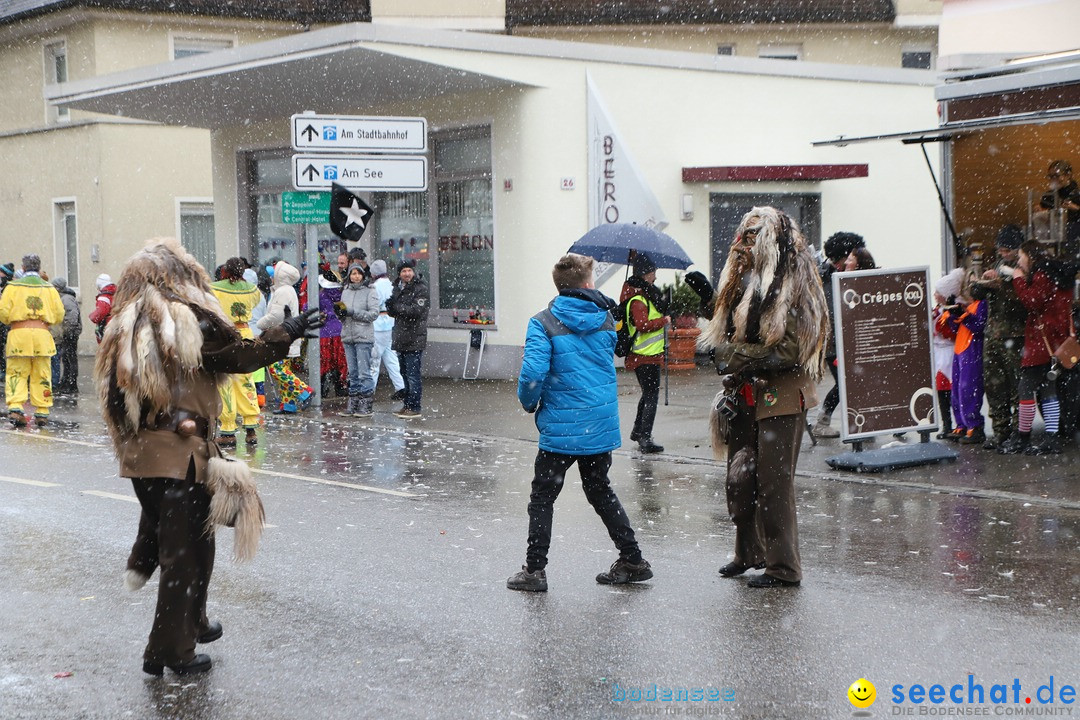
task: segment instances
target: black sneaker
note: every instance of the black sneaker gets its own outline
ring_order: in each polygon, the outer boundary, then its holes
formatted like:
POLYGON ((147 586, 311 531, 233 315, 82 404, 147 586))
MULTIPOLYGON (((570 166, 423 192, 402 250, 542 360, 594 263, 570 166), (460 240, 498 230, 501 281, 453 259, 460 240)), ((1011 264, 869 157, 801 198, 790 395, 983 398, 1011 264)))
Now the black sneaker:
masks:
POLYGON ((393 393, 390 397, 390 401, 403 401, 406 394, 404 388, 393 393))
POLYGON ((507 580, 506 585, 508 589, 531 592, 546 592, 548 588, 546 578, 546 572, 543 568, 530 573, 527 566, 522 566, 522 570, 512 576, 507 580))
POLYGON ((650 564, 643 559, 640 564, 634 564, 621 557, 607 571, 596 576, 596 581, 601 584, 607 584, 611 585, 645 581, 653 577, 653 573, 650 564))

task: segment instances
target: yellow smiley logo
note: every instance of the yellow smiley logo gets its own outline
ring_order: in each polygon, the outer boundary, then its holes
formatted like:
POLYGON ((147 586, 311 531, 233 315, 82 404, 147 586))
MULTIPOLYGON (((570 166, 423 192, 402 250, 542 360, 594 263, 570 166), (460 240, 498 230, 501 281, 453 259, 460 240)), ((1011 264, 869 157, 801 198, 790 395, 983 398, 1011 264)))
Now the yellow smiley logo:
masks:
POLYGON ((864 709, 873 704, 876 698, 876 689, 874 685, 861 677, 848 688, 848 698, 852 705, 857 708, 864 709))

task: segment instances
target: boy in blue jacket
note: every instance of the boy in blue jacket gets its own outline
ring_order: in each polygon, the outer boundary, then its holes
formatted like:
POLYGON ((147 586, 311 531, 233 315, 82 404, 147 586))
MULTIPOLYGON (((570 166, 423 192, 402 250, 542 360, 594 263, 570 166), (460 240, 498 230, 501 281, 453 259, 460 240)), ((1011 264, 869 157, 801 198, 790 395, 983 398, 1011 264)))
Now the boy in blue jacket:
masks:
POLYGON ((586 498, 601 518, 620 553, 618 561, 595 579, 601 584, 622 584, 647 580, 653 576, 649 563, 643 559, 630 522, 608 479, 612 450, 621 446, 614 362, 615 326, 611 311, 617 304, 593 288, 593 259, 570 253, 556 263, 552 277, 560 295, 529 321, 517 397, 526 411, 535 414, 540 436, 530 499, 527 560, 521 571, 507 580, 508 589, 538 592, 547 591, 546 566, 552 526, 553 506, 563 486, 566 471, 577 462, 586 498))

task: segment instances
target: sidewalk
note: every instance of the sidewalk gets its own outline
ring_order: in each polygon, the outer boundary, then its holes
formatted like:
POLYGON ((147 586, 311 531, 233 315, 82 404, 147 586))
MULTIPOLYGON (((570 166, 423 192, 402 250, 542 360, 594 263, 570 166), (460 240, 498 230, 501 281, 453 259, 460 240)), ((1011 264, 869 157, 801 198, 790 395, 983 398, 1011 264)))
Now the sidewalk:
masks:
MULTIPOLYGON (((1025 503, 1080 509, 1080 450, 1071 442, 1062 456, 1005 456, 973 446, 955 446, 961 457, 955 462, 876 473, 858 473, 833 470, 825 459, 851 449, 837 439, 819 441, 814 447, 808 435, 804 437, 796 475, 800 476, 891 487, 904 487, 934 492, 1009 500, 1025 503)), ((516 382, 483 380, 467 381, 442 378, 424 378, 423 418, 406 422, 391 415, 401 404, 389 401, 390 383, 383 377, 376 395, 375 416, 369 420, 337 417, 345 398, 329 398, 320 411, 310 410, 304 414, 323 417, 325 422, 411 428, 438 433, 501 439, 535 446, 537 433, 532 416, 522 411, 516 397, 516 382)), ((717 375, 708 368, 670 373, 667 406, 663 386, 653 436, 665 449, 665 453, 643 457, 652 461, 714 465, 708 434, 708 409, 719 386, 717 375)), ((78 404, 58 398, 54 414, 56 419, 80 419, 91 433, 101 424, 91 375, 93 358, 81 359, 80 387, 83 391, 78 404)), ((624 446, 616 453, 640 455, 628 438, 640 392, 633 374, 620 370, 617 378, 624 446)), ((822 398, 833 381, 829 377, 818 392, 822 398)), ((918 442, 917 434, 908 433, 909 442, 918 442)), ((887 435, 877 445, 894 440, 887 435)))

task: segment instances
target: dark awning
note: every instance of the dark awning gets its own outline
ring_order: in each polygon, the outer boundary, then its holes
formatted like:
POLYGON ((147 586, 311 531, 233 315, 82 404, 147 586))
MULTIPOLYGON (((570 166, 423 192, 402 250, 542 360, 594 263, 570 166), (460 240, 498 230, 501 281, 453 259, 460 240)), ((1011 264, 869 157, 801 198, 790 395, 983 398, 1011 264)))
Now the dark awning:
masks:
POLYGON ((868 177, 868 164, 820 164, 818 165, 781 165, 685 167, 681 170, 683 183, 706 182, 787 181, 817 181, 864 177, 868 177))
POLYGON ((835 139, 812 142, 812 146, 838 146, 884 140, 898 140, 908 143, 935 142, 945 141, 957 136, 992 128, 1080 119, 1080 107, 1068 107, 989 118, 985 118, 947 123, 936 128, 874 135, 847 137, 841 136, 835 139))

